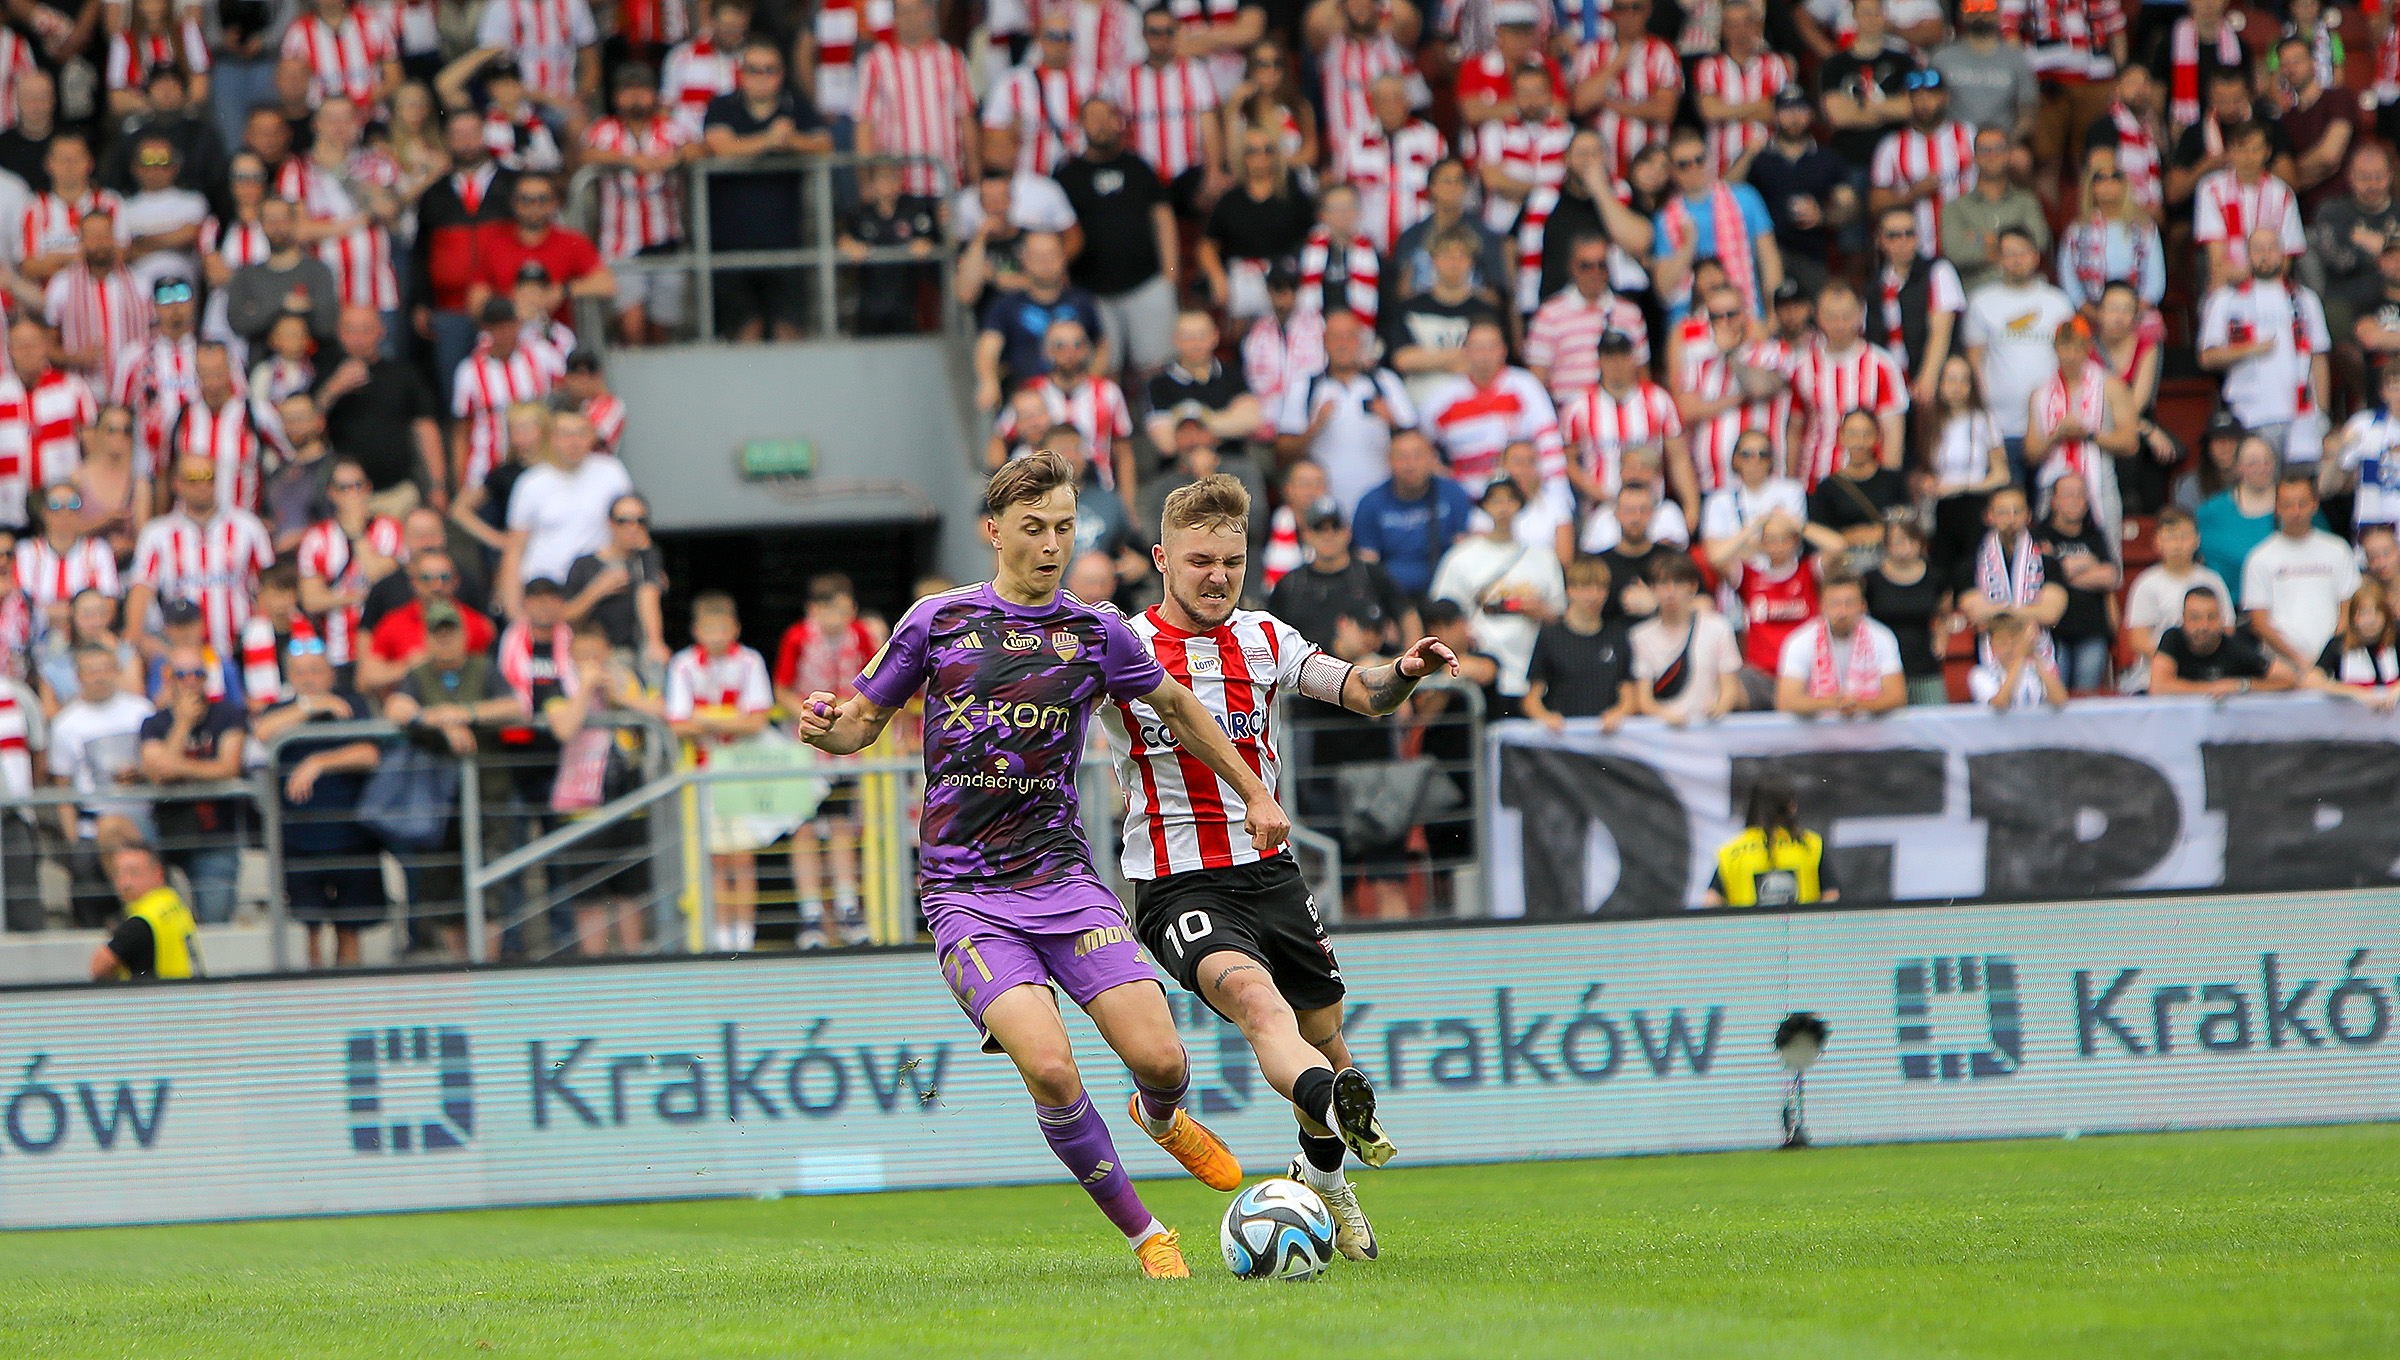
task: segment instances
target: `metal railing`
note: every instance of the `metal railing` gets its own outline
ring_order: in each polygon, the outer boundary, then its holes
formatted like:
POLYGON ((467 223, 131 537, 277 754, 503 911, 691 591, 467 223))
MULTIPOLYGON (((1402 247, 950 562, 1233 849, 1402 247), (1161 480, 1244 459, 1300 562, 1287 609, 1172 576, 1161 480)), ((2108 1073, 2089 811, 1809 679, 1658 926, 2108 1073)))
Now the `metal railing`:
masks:
POLYGON ((1421 684, 1409 705, 1386 719, 1372 719, 1288 695, 1278 700, 1277 727, 1285 734, 1283 798, 1294 821, 1294 848, 1329 926, 1351 916, 1354 890, 1375 919, 1488 916, 1488 894, 1480 870, 1482 848, 1489 843, 1482 753, 1486 716, 1483 690, 1463 681, 1438 676, 1421 684), (1419 699, 1444 698, 1439 711, 1421 715, 1419 699))
MULTIPOLYGON (((844 269, 898 265, 935 266, 939 275, 941 330, 955 338, 964 337, 964 312, 953 300, 952 285, 959 245, 947 232, 930 257, 916 255, 906 246, 875 246, 847 256, 837 246, 837 180, 848 180, 864 164, 929 167, 935 178, 937 203, 947 205, 957 189, 954 166, 933 157, 825 155, 709 159, 693 162, 683 174, 688 221, 679 252, 631 257, 610 263, 613 273, 686 274, 693 280, 696 344, 717 343, 714 279, 721 270, 810 270, 817 336, 832 337, 841 333, 840 280, 844 269), (803 228, 799 247, 767 250, 718 250, 713 247, 709 181, 722 176, 798 174, 800 180, 793 211, 803 228)), ((570 188, 570 213, 582 218, 602 176, 613 171, 579 171, 570 188)), ((605 344, 605 320, 578 312, 577 334, 594 347, 605 344)))

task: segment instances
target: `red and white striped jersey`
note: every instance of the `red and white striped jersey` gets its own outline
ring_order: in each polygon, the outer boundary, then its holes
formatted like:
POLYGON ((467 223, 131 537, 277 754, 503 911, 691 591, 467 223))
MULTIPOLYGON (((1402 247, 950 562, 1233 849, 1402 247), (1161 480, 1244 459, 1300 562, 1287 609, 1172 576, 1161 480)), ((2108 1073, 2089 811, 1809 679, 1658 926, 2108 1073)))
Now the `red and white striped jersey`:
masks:
POLYGON ((1872 187, 1900 192, 1931 177, 1938 184, 1934 194, 1915 203, 1920 255, 1930 258, 1939 253, 1941 208, 1977 187, 1978 177, 1973 154, 1974 129, 1960 121, 1949 121, 1928 132, 1910 125, 1886 136, 1878 146, 1870 172, 1872 187))
POLYGON ((495 161, 511 170, 545 173, 557 170, 564 164, 563 153, 549 125, 542 117, 537 106, 529 100, 511 109, 494 103, 485 110, 482 140, 495 161))
MULTIPOLYGON (((681 174, 673 171, 643 173, 623 166, 600 170, 600 218, 597 244, 603 260, 618 261, 652 247, 676 241, 681 237, 681 174)), ((654 156, 674 152, 693 143, 693 136, 662 111, 638 127, 613 116, 595 122, 587 134, 587 143, 594 151, 623 156, 654 156)))
MULTIPOLYGON (((519 349, 530 356, 533 363, 547 374, 553 386, 565 373, 567 357, 578 347, 572 330, 552 317, 544 317, 520 323, 519 349)), ((487 354, 491 348, 490 336, 486 334, 478 337, 474 353, 478 355, 487 354)))
POLYGON ((597 27, 586 0, 487 0, 478 29, 477 46, 504 50, 515 56, 529 91, 561 101, 575 100, 578 51, 598 43, 597 27))
POLYGON ((1549 390, 1562 406, 1599 381, 1597 346, 1603 335, 1612 329, 1634 337, 1636 357, 1645 365, 1650 361, 1646 321, 1638 304, 1607 291, 1591 299, 1571 285, 1544 302, 1535 314, 1525 338, 1524 353, 1528 368, 1546 368, 1549 390))
MULTIPOLYGON (((1761 429, 1771 438, 1775 466, 1784 466, 1788 424, 1793 400, 1792 389, 1787 385, 1765 400, 1744 403, 1691 427, 1690 447, 1699 487, 1705 493, 1730 484, 1734 477, 1730 461, 1734 447, 1744 432, 1761 429)), ((1682 390, 1709 401, 1733 395, 1740 387, 1733 370, 1733 360, 1784 375, 1788 383, 1798 368, 1798 353, 1785 341, 1773 338, 1744 344, 1731 357, 1711 352, 1688 364, 1682 390)))
POLYGON ((228 266, 235 270, 265 261, 273 251, 261 225, 236 220, 227 224, 212 216, 203 222, 199 244, 201 256, 221 255, 228 266))
POLYGON ((616 7, 614 34, 623 38, 638 50, 655 46, 670 46, 690 37, 693 5, 686 0, 622 0, 616 7))
POLYGON ((818 6, 811 29, 816 43, 814 104, 823 117, 854 117, 859 106, 859 63, 865 53, 894 39, 894 8, 892 0, 826 0, 818 6))
POLYGON ((1071 18, 1074 35, 1071 64, 1078 80, 1089 90, 1101 89, 1108 78, 1143 60, 1146 51, 1140 35, 1140 19, 1133 5, 1123 0, 1031 0, 1029 6, 1037 29, 1044 16, 1063 11, 1071 18))
POLYGON ((27 522, 26 506, 32 460, 30 406, 24 387, 6 365, 0 365, 0 515, 6 515, 9 523, 22 524, 27 522))
POLYGON ((1221 102, 1214 75, 1195 60, 1178 57, 1162 67, 1143 62, 1113 76, 1104 90, 1128 120, 1128 140, 1134 152, 1150 163, 1162 181, 1170 181, 1204 159, 1203 122, 1212 119, 1221 102))
MULTIPOLYGON (((1237 22, 1248 0, 1161 0, 1160 6, 1176 18, 1187 31, 1228 27, 1237 22)), ((1206 59, 1220 99, 1231 94, 1239 85, 1243 76, 1244 60, 1240 51, 1221 51, 1206 59)))
MULTIPOLYGON (((25 487, 47 487, 69 478, 81 463, 80 432, 98 418, 98 404, 87 384, 75 374, 53 367, 44 370, 28 388, 12 375, 0 374, 0 424, 20 423, 26 462, 22 473, 25 487)), ((5 462, 0 460, 0 479, 6 476, 5 462)), ((23 495, 23 485, 12 494, 23 495)))
MULTIPOLYGON (((1559 187, 1566 177, 1565 152, 1576 130, 1573 125, 1555 116, 1539 124, 1519 119, 1489 121, 1477 132, 1477 161, 1484 166, 1498 165, 1509 176, 1531 183, 1536 190, 1559 187)), ((1506 233, 1517 223, 1521 208, 1530 209, 1534 199, 1514 200, 1487 191, 1484 219, 1491 231, 1506 233)), ((1538 211, 1538 216, 1546 221, 1547 211, 1538 211)))
POLYGON ((259 505, 263 484, 263 459, 266 447, 260 410, 247 397, 237 394, 212 411, 202 399, 178 408, 172 422, 170 444, 175 455, 208 458, 216 470, 218 504, 254 512, 259 505))
POLYGON ((1910 401, 1906 378, 1897 362, 1882 347, 1861 341, 1847 355, 1833 356, 1821 336, 1799 359, 1792 378, 1793 396, 1808 418, 1793 477, 1811 491, 1840 464, 1839 425, 1850 410, 1865 409, 1879 416, 1909 409, 1910 401))
POLYGON ((660 100, 692 137, 702 136, 706 107, 713 99, 736 90, 738 53, 717 48, 712 39, 704 35, 674 48, 667 56, 661 75, 660 100))
POLYGON ((51 278, 45 291, 45 312, 50 323, 58 328, 61 346, 67 353, 90 352, 99 357, 85 375, 103 391, 114 391, 120 354, 151 329, 154 309, 149 297, 122 265, 105 275, 94 275, 80 258, 51 278))
MULTIPOLYGON (((1112 704, 1102 714, 1128 803, 1122 846, 1124 876, 1136 881, 1255 862, 1261 857, 1241 829, 1248 810, 1237 792, 1180 744, 1148 703, 1137 701, 1112 704)), ((1189 634, 1166 624, 1155 608, 1126 620, 1170 676, 1193 692, 1271 794, 1277 789, 1280 763, 1271 724, 1276 692, 1297 688, 1303 665, 1320 651, 1288 624, 1262 611, 1237 610, 1225 624, 1205 634, 1189 634)))
POLYGON ((1600 385, 1591 386, 1563 410, 1562 439, 1577 464, 1612 497, 1621 484, 1624 453, 1630 449, 1657 445, 1660 467, 1665 466, 1664 441, 1682 434, 1684 427, 1674 400, 1664 387, 1642 378, 1628 392, 1617 394, 1600 385))
POLYGON ((1081 152, 1083 141, 1078 114, 1084 99, 1094 92, 1094 87, 1079 80, 1071 70, 1035 65, 1015 67, 987 94, 983 108, 983 126, 1014 131, 1017 141, 1016 170, 1051 177, 1061 165, 1081 152))
POLYGON ((307 99, 312 108, 333 95, 343 95, 359 105, 363 114, 375 107, 385 64, 398 60, 396 30, 365 5, 353 4, 338 25, 327 25, 312 9, 299 15, 285 28, 280 56, 306 64, 312 75, 307 99))
POLYGON ((199 391, 196 369, 197 337, 189 335, 176 339, 155 335, 127 346, 117 361, 111 400, 131 410, 135 420, 136 464, 145 478, 162 466, 160 455, 165 449, 168 423, 179 406, 197 400, 199 391))
POLYGON ((1524 369, 1504 366, 1489 386, 1478 386, 1465 374, 1449 376, 1422 404, 1420 429, 1430 433, 1447 453, 1453 476, 1471 495, 1479 495, 1498 470, 1501 454, 1509 443, 1522 440, 1534 443, 1542 455, 1542 469, 1545 481, 1564 476, 1565 461, 1555 407, 1540 383, 1524 369))
POLYGON ((1421 119, 1412 118, 1398 130, 1386 130, 1378 120, 1371 119, 1353 133, 1350 145, 1335 152, 1335 163, 1346 167, 1347 177, 1361 195, 1361 226, 1379 251, 1388 253, 1402 234, 1430 213, 1429 183, 1432 167, 1448 155, 1447 142, 1436 128, 1421 119))
MULTIPOLYGON (((1378 122, 1368 93, 1374 80, 1389 73, 1409 78, 1413 86, 1418 83, 1414 63, 1387 32, 1362 41, 1343 31, 1328 40, 1320 55, 1324 117, 1323 144, 1339 154, 1353 143, 1362 130, 1378 122)), ((1334 181, 1347 177, 1349 167, 1337 161, 1330 169, 1334 181)))
MULTIPOLYGON (((367 206, 353 198, 348 183, 394 188, 400 179, 397 164, 383 152, 363 149, 353 152, 342 174, 333 174, 309 159, 288 159, 277 178, 277 194, 298 204, 305 215, 314 221, 347 219, 364 213, 367 206)), ((342 306, 368 306, 382 313, 398 309, 400 298, 389 233, 385 227, 370 221, 365 226, 318 242, 315 252, 336 278, 342 306)))
POLYGON ((453 416, 467 423, 467 464, 462 478, 464 487, 479 486, 508 453, 506 411, 511 404, 542 399, 553 385, 555 374, 529 347, 519 345, 506 360, 495 356, 487 346, 462 361, 455 375, 453 387, 453 416))
POLYGON ((2263 227, 2276 230, 2288 255, 2297 256, 2306 251, 2304 228, 2296 198, 2288 185, 2273 173, 2264 174, 2256 185, 2244 186, 2238 181, 2235 171, 2229 168, 2205 175, 2196 186, 2193 207, 2194 240, 2200 242, 2223 241, 2235 266, 2246 270, 2248 236, 2263 227))
MULTIPOLYGON (((1629 57, 1605 89, 1609 97, 1638 102, 1666 90, 1680 91, 1683 87, 1682 65, 1671 43, 1644 32, 1639 50, 1629 57)), ((1629 118, 1603 107, 1592 122, 1609 151, 1611 177, 1624 178, 1633 157, 1654 141, 1665 141, 1671 124, 1629 118)), ((1612 25, 1609 34, 1577 50, 1570 85, 1578 86, 1600 73, 1615 56, 1618 45, 1612 25)))
POLYGON ((260 574, 276 559, 271 536, 255 515, 237 508, 221 508, 205 522, 195 520, 180 507, 145 524, 135 547, 132 581, 150 587, 160 601, 189 600, 201 606, 210 645, 222 656, 236 653, 242 627, 250 616, 260 574))
MULTIPOLYGON (((302 578, 320 580, 331 590, 363 592, 366 585, 363 566, 339 520, 327 518, 306 529, 298 549, 298 570, 302 578)), ((361 608, 347 603, 327 612, 322 618, 328 661, 337 666, 353 661, 357 644, 361 608)), ((407 554, 398 521, 387 516, 372 516, 363 535, 373 550, 384 557, 405 560, 407 554)))
MULTIPOLYGON (((1754 56, 1746 66, 1737 58, 1720 50, 1700 59, 1693 72, 1692 83, 1696 94, 1710 96, 1732 104, 1745 104, 1770 99, 1795 79, 1792 62, 1780 53, 1766 51, 1754 56)), ((1708 150, 1720 178, 1745 155, 1772 140, 1772 128, 1764 120, 1740 119, 1709 124, 1706 130, 1708 150)))
MULTIPOLYGON (((1088 375, 1071 388, 1063 388, 1049 375, 1042 375, 1026 386, 1041 397, 1053 421, 1071 424, 1083 434, 1090 459, 1102 483, 1114 489, 1113 445, 1116 440, 1130 438, 1134 429, 1127 403, 1118 384, 1104 376, 1088 375)), ((1012 406, 1003 410, 996 432, 1005 440, 1013 440, 1017 429, 1012 406)))
POLYGON ((85 589, 95 589, 112 598, 120 598, 124 592, 114 552, 106 538, 78 537, 63 553, 42 536, 29 536, 18 541, 15 562, 15 584, 38 606, 68 602, 85 589))
POLYGON ((106 58, 105 83, 109 90, 139 90, 145 86, 149 71, 161 68, 177 68, 189 75, 206 73, 210 68, 209 49, 196 13, 187 10, 181 21, 182 58, 179 64, 174 41, 164 34, 155 33, 139 37, 123 31, 111 36, 106 58))
MULTIPOLYGON (((858 96, 859 120, 871 127, 879 153, 928 157, 950 167, 953 182, 961 177, 965 149, 960 143, 960 120, 976 113, 968 66, 960 51, 937 39, 913 48, 896 42, 878 44, 862 61, 858 96)), ((902 167, 903 193, 932 197, 944 188, 933 166, 913 163, 902 167)))
POLYGON ((591 424, 600 449, 616 454, 626 421, 626 409, 621 400, 612 393, 603 392, 584 404, 581 412, 591 424))
POLYGON ((0 133, 15 127, 20 115, 17 92, 21 81, 37 70, 31 43, 13 29, 0 28, 0 133))
POLYGON ((1297 312, 1287 321, 1279 323, 1272 314, 1260 318, 1243 337, 1240 348, 1246 384, 1267 411, 1279 410, 1286 388, 1325 370, 1322 314, 1297 312))
POLYGON ((1374 245, 1363 234, 1353 237, 1346 247, 1337 252, 1328 229, 1321 224, 1312 230, 1299 253, 1300 290, 1296 299, 1296 311, 1325 311, 1330 273, 1339 276, 1330 281, 1339 284, 1344 306, 1372 329, 1379 310, 1380 257, 1374 245))
MULTIPOLYGON (((674 653, 668 666, 664 700, 665 715, 671 723, 687 721, 703 710, 741 714, 765 713, 775 704, 768 665, 762 655, 752 648, 737 644, 727 653, 712 657, 696 645, 674 653)), ((706 765, 710 748, 723 743, 704 737, 691 743, 696 764, 706 765)))
POLYGON ((70 201, 52 192, 41 193, 27 206, 19 223, 16 243, 18 263, 40 255, 78 252, 80 223, 87 213, 104 208, 122 222, 123 202, 118 196, 106 189, 93 189, 70 201))

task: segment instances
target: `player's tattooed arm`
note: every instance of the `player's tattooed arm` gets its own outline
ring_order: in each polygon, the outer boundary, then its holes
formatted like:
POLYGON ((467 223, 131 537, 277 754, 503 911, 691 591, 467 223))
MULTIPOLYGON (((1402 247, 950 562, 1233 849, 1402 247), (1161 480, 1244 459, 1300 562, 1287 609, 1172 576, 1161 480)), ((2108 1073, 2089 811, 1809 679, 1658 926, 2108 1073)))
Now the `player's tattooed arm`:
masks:
POLYGON ((1371 667, 1352 667, 1340 690, 1340 703, 1347 709, 1370 716, 1382 716, 1396 711, 1423 679, 1442 668, 1455 677, 1458 673, 1458 660, 1446 645, 1428 636, 1415 643, 1393 662, 1371 667))
POLYGON ((821 691, 812 694, 800 705, 799 734, 810 746, 834 755, 848 755, 873 745, 897 710, 876 704, 862 693, 837 703, 834 695, 821 691))

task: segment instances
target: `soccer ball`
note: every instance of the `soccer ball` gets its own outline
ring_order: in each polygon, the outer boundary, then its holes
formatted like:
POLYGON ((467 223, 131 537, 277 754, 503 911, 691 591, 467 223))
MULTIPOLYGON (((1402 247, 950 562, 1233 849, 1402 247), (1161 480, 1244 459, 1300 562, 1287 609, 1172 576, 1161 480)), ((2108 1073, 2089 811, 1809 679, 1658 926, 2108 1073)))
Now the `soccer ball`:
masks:
POLYGON ((1248 1279, 1279 1279, 1294 1282, 1312 1279, 1328 1267, 1335 1254, 1335 1228, 1331 1211, 1316 1191, 1294 1180, 1277 1178, 1261 1181, 1239 1192, 1228 1209, 1221 1224, 1221 1246, 1227 1266, 1235 1275, 1248 1279))

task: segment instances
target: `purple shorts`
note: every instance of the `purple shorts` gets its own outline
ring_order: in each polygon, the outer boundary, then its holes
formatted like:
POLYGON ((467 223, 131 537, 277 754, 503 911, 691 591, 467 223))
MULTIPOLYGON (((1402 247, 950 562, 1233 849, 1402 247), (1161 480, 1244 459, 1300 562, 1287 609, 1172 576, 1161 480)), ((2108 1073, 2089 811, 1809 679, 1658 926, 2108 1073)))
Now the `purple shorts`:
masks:
POLYGON ((983 1034, 983 1051, 1002 1052, 980 1020, 986 1005, 1013 986, 1030 984, 1062 987, 1077 1005, 1086 1005, 1108 989, 1130 982, 1159 982, 1158 975, 1142 953, 1118 898, 1094 878, 1079 875, 1028 890, 935 889, 922 895, 921 910, 933 929, 944 978, 958 1003, 983 1034))

